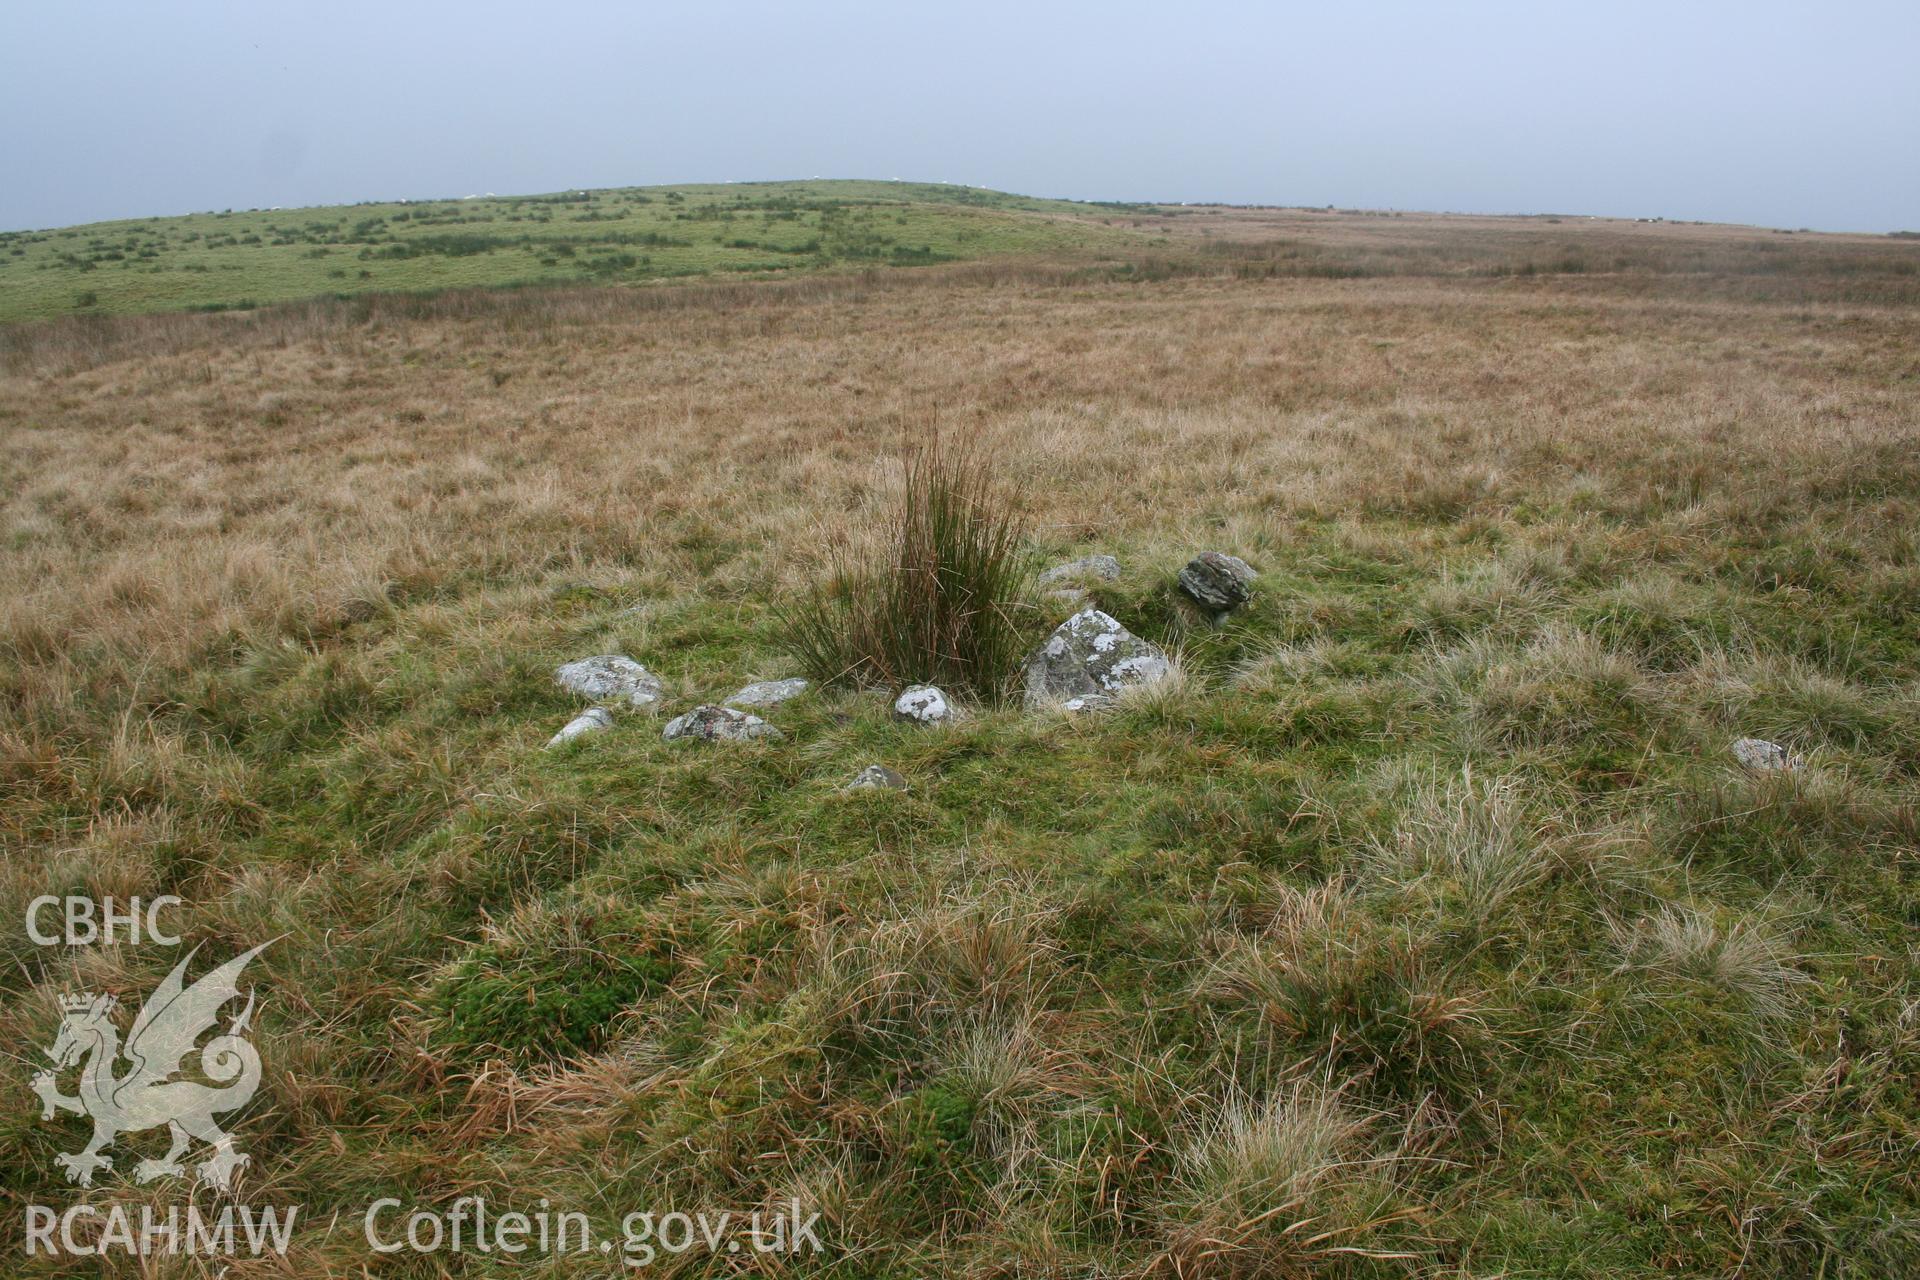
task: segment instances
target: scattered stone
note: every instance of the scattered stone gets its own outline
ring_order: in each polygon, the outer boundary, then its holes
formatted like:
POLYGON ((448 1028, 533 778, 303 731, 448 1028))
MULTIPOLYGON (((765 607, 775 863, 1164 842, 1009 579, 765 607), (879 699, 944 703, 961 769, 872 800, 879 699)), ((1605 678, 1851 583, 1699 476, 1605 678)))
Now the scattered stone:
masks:
POLYGON ((1042 586, 1051 586, 1057 583, 1088 580, 1113 581, 1120 577, 1121 565, 1117 559, 1109 555, 1100 554, 1079 559, 1050 568, 1040 574, 1038 583, 1042 586))
POLYGON ((776 727, 756 716, 721 705, 704 704, 668 722, 663 731, 663 738, 669 740, 688 738, 706 741, 744 741, 757 739, 778 740, 784 736, 776 727))
POLYGON ((904 791, 909 788, 905 778, 895 770, 880 764, 871 764, 863 769, 841 789, 848 792, 860 790, 881 789, 904 791))
POLYGON ((1028 707, 1056 706, 1084 712, 1111 705, 1114 696, 1125 688, 1154 684, 1172 671, 1164 651, 1131 633, 1113 617, 1097 609, 1086 608, 1061 624, 1043 645, 1030 655, 1025 666, 1025 702, 1028 707))
POLYGON ((779 680, 752 683, 739 690, 725 700, 726 705, 737 707, 772 707, 798 696, 810 687, 810 682, 802 678, 790 678, 779 680))
POLYGON ((1087 695, 1070 698, 1058 704, 1059 708, 1063 711, 1075 714, 1110 709, 1115 703, 1114 699, 1104 695, 1087 695))
POLYGON ((1219 552, 1209 551, 1196 556, 1177 575, 1178 585, 1197 602, 1216 611, 1228 611, 1251 599, 1251 584, 1258 574, 1241 559, 1219 552))
POLYGON ((1742 738, 1732 742, 1731 751, 1740 764, 1749 769, 1757 771, 1790 771, 1800 769, 1803 763, 1801 758, 1780 745, 1770 741, 1753 738, 1742 738))
POLYGON ((623 703, 635 709, 653 709, 665 695, 662 682, 637 661, 623 655, 601 655, 566 663, 555 670, 556 681, 566 689, 594 701, 623 703))
POLYGON ((551 749, 581 736, 609 729, 613 726, 612 714, 600 706, 589 709, 569 722, 550 739, 546 749, 551 749))
POLYGON ((908 688, 896 700, 893 706, 894 719, 925 725, 953 723, 961 718, 961 713, 942 690, 930 684, 908 688))

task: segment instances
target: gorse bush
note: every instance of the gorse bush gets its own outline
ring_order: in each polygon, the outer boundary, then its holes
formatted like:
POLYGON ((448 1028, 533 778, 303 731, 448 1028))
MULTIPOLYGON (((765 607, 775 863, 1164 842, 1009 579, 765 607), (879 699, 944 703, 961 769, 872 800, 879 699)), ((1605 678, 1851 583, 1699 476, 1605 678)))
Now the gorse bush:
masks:
POLYGON ((987 466, 977 457, 949 452, 936 442, 908 456, 899 503, 865 546, 836 545, 823 587, 783 608, 778 617, 782 643, 813 677, 823 682, 887 688, 924 682, 993 699, 1003 692, 1023 655, 1024 639, 1018 617, 1034 571, 1022 519, 1008 494, 995 484, 987 466))

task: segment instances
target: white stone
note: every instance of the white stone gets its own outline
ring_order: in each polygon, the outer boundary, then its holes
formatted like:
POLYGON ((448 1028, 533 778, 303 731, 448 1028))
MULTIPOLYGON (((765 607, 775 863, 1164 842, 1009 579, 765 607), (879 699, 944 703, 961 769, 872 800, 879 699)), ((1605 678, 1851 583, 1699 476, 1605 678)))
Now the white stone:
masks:
POLYGON ((841 789, 848 792, 860 790, 881 789, 904 791, 909 788, 906 779, 895 770, 880 764, 871 764, 863 769, 841 789))
POLYGON ((581 736, 606 730, 613 726, 612 714, 600 706, 589 709, 569 722, 552 737, 545 748, 551 749, 581 736))
POLYGON ((810 682, 802 678, 790 678, 779 680, 752 683, 740 689, 725 700, 726 705, 737 707, 772 707, 798 696, 810 687, 810 682))
POLYGON ((1766 740, 1742 737, 1731 744, 1731 751, 1740 764, 1747 768, 1758 771, 1792 771, 1803 767, 1802 759, 1778 744, 1766 740))
POLYGON ((555 679, 563 688, 594 701, 623 704, 635 709, 652 709, 664 698, 664 687, 661 681, 638 662, 624 655, 611 654, 586 658, 565 664, 556 669, 555 679))
POLYGON ((896 700, 892 709, 896 719, 926 725, 950 723, 959 718, 959 711, 943 691, 934 686, 924 685, 908 688, 896 700))

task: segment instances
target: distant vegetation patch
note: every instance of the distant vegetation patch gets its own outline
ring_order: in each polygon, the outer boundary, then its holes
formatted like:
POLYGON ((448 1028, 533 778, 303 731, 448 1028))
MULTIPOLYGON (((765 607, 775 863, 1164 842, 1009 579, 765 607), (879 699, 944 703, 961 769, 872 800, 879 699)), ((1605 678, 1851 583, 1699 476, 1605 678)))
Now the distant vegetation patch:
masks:
POLYGON ((589 191, 282 210, 235 210, 0 234, 0 322, 75 313, 229 308, 243 297, 252 305, 332 294, 584 281, 621 282, 720 274, 751 276, 852 265, 917 266, 1003 255, 1114 250, 1143 237, 1105 225, 1113 208, 1034 199, 949 185, 876 182, 804 182, 589 191))

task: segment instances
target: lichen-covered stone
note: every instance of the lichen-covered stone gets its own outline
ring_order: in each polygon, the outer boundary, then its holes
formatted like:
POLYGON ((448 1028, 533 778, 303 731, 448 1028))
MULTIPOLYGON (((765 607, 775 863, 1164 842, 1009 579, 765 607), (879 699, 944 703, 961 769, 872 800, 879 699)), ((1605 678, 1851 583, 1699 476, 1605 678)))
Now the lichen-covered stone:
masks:
POLYGON ((1109 709, 1116 704, 1112 697, 1104 695, 1084 695, 1070 698, 1058 704, 1060 710, 1075 714, 1109 709))
POLYGON ((777 740, 784 736, 777 728, 757 716, 720 705, 704 704, 668 722, 663 731, 663 739, 694 739, 708 741, 746 741, 758 739, 777 740))
POLYGON ((737 707, 772 707, 798 696, 810 687, 810 682, 803 678, 790 678, 779 680, 752 683, 737 691, 725 700, 726 705, 737 707))
POLYGON ((613 726, 612 714, 600 706, 589 709, 569 722, 554 735, 547 745, 548 750, 581 736, 606 730, 613 726))
POLYGON ((908 783, 902 775, 887 766, 875 763, 865 767, 841 789, 848 792, 862 790, 881 789, 904 791, 908 789, 908 783))
POLYGON ((1803 763, 1800 758, 1779 744, 1755 738, 1743 737, 1731 743, 1731 752, 1739 763, 1747 768, 1758 771, 1790 771, 1799 769, 1803 763))
POLYGON ((645 710, 654 709, 664 696, 664 687, 661 681, 638 662, 626 656, 614 654, 594 656, 565 664, 556 669, 555 679, 563 687, 581 696, 597 702, 608 702, 645 710))
POLYGON ((1120 576, 1121 566, 1118 560, 1110 555, 1096 554, 1049 568, 1039 575, 1039 583, 1043 586, 1052 586, 1058 583, 1080 581, 1114 581, 1120 576))
POLYGON ((1025 666, 1025 703, 1030 707, 1058 705, 1076 710, 1094 710, 1111 704, 1112 697, 1128 688, 1153 684, 1165 678, 1172 670, 1163 650, 1131 633, 1120 622, 1098 609, 1087 608, 1062 623, 1028 659, 1025 666))
POLYGON ((924 725, 933 725, 951 723, 961 718, 962 712, 943 691, 931 685, 909 687, 896 700, 893 706, 893 715, 898 720, 924 725))
POLYGON ((1250 599, 1256 572, 1242 559, 1216 551, 1207 551, 1193 558, 1176 576, 1179 587, 1200 604, 1217 611, 1229 611, 1250 599))

